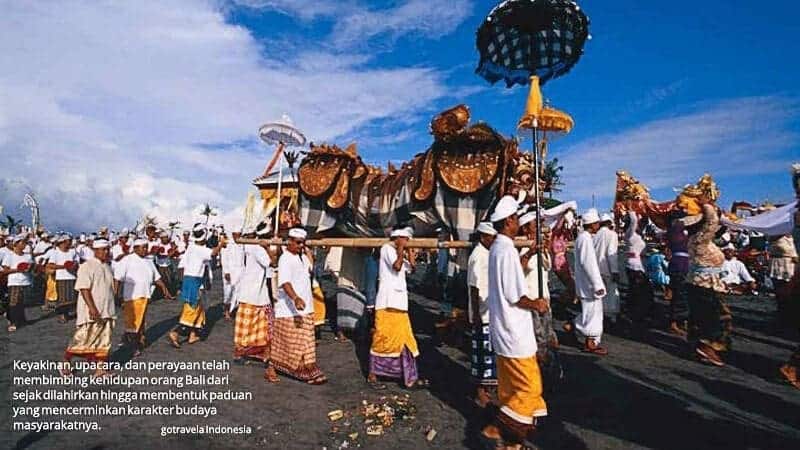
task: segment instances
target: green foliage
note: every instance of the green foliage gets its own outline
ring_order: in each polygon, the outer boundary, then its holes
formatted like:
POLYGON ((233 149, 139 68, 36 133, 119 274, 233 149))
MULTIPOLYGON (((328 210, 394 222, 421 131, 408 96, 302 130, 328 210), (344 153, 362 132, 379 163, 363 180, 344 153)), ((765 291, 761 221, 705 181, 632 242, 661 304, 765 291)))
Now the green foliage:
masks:
POLYGON ((0 221, 0 225, 7 229, 10 233, 14 233, 22 224, 22 220, 18 220, 13 217, 9 215, 6 215, 6 220, 0 221))
POLYGON ((554 158, 546 162, 543 172, 543 179, 546 184, 544 190, 552 199, 552 195, 561 191, 560 187, 565 185, 564 184, 561 179, 561 173, 563 170, 563 166, 559 165, 559 161, 558 158, 554 158))

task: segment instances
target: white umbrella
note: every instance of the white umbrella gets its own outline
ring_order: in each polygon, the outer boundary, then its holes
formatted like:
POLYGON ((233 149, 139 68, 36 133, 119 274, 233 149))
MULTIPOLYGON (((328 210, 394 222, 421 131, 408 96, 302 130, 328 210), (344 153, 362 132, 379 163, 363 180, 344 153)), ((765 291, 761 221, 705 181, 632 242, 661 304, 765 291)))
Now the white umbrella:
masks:
POLYGON ((280 205, 282 190, 282 177, 283 151, 285 146, 304 146, 306 143, 306 139, 302 132, 296 128, 290 118, 285 113, 280 121, 266 124, 260 127, 259 132, 259 136, 267 145, 278 145, 276 151, 266 169, 264 175, 268 176, 273 167, 277 161, 279 174, 277 196, 278 201, 276 209, 275 225, 274 229, 276 238, 278 235, 280 220, 280 205))

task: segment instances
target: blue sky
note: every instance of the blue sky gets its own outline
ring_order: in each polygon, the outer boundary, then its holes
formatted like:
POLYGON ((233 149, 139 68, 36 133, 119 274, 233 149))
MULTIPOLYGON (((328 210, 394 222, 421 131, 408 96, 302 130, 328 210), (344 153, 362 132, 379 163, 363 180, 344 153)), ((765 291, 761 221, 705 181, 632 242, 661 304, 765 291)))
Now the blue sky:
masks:
MULTIPOLYGON (((129 225, 145 214, 189 220, 195 205, 208 200, 233 217, 271 152, 254 138, 259 125, 288 113, 312 140, 346 144, 355 140, 364 159, 374 163, 406 159, 430 145, 427 125, 433 114, 461 102, 470 106, 474 120, 484 120, 510 136, 523 108, 527 87, 506 89, 502 83, 492 86, 476 76, 475 30, 495 3, 481 0, 312 1, 308 0, 177 0, 169 3, 146 1, 116 5, 76 0, 68 9, 51 2, 1 2, 0 29, 0 153, 19 156, 0 168, 0 204, 15 212, 24 192, 32 189, 42 201, 44 221, 54 227, 83 228, 104 224, 129 225)), ((695 181, 706 170, 717 177, 726 207, 732 200, 783 201, 790 199, 789 162, 800 160, 800 98, 795 82, 798 65, 793 47, 800 8, 794 1, 762 2, 735 0, 648 2, 621 0, 586 0, 579 2, 593 22, 584 57, 570 73, 545 85, 544 96, 576 119, 575 131, 552 144, 550 152, 564 163, 565 192, 560 196, 588 206, 594 194, 600 207, 610 207, 616 169, 626 169, 650 187, 657 201, 675 197, 671 188, 695 181)))
MULTIPOLYGON (((704 125, 720 125, 725 129, 690 130, 698 135, 686 136, 679 127, 662 136, 663 127, 637 138, 638 148, 625 148, 646 157, 633 159, 629 168, 625 158, 604 157, 601 152, 589 162, 591 168, 604 171, 586 179, 606 181, 603 185, 585 187, 578 172, 567 165, 565 175, 570 183, 564 195, 574 192, 584 206, 594 192, 600 206, 607 205, 612 194, 607 187, 614 181, 614 168, 625 168, 654 188, 654 198, 666 200, 674 195, 671 188, 695 181, 705 170, 718 175, 725 204, 734 199, 785 201, 791 196, 787 162, 800 157, 795 61, 788 57, 793 51, 791 42, 800 28, 794 18, 800 10, 795 2, 777 2, 766 8, 756 1, 658 2, 594 0, 580 3, 591 19, 592 40, 587 44, 585 55, 571 73, 544 86, 545 96, 556 106, 570 112, 578 124, 571 135, 554 143, 551 155, 584 166, 583 153, 569 157, 603 135, 623 145, 626 134, 643 132, 641 128, 660 122, 667 131, 672 123, 685 124, 687 116, 700 121, 718 119, 720 109, 758 106, 759 117, 739 111, 743 120, 779 122, 770 124, 749 123, 736 130, 736 119, 704 125), (695 145, 686 164, 664 164, 669 170, 658 170, 659 160, 670 159, 671 147, 663 141, 672 141, 674 146, 695 145), (764 159, 746 148, 752 139, 754 148, 765 151, 764 159), (659 175, 651 184, 649 174, 659 175)), ((422 66, 435 68, 445 75, 447 85, 454 95, 432 101, 426 110, 432 113, 462 101, 469 105, 475 119, 485 120, 510 136, 524 104, 527 87, 507 89, 501 82, 492 87, 474 74, 477 57, 473 34, 495 1, 461 2, 467 12, 459 25, 444 36, 394 35, 391 31, 358 41, 343 52, 367 53, 366 68, 422 66)), ((336 34, 339 15, 320 15, 311 19, 277 6, 273 8, 239 8, 229 14, 232 22, 248 27, 265 45, 266 54, 327 42, 336 34), (289 44, 269 45, 276 39, 289 44)), ((430 145, 426 127, 431 114, 420 113, 397 124, 392 118, 380 120, 338 137, 362 142, 361 153, 369 162, 382 163, 388 159, 405 159, 430 145), (372 139, 383 142, 395 134, 405 138, 399 143, 371 144, 372 139)), ((399 2, 369 2, 369 10, 385 11, 399 2)))

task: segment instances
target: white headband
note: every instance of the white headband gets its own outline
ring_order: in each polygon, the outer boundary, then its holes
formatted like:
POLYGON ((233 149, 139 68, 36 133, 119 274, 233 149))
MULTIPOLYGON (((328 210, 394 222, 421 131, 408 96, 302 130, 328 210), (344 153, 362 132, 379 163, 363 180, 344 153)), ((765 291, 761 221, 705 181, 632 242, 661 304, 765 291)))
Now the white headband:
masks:
POLYGON ((307 233, 304 229, 300 228, 293 228, 288 231, 288 236, 295 239, 300 239, 305 240, 307 237, 307 233))

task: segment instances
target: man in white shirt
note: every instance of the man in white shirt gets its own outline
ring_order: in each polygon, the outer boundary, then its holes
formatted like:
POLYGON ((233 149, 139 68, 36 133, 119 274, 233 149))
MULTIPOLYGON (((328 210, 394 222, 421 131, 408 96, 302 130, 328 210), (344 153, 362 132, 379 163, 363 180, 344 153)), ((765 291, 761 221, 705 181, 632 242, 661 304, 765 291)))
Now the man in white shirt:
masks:
POLYGON ((618 288, 620 277, 618 247, 619 249, 619 242, 617 233, 611 229, 613 220, 610 214, 604 213, 601 217, 599 229, 593 237, 593 244, 598 261, 598 265, 603 282, 606 288, 606 294, 603 298, 603 308, 604 316, 609 320, 612 325, 616 323, 620 310, 620 300, 618 288))
MULTIPOLYGON (((578 234, 574 246, 576 294, 581 302, 582 310, 580 316, 576 317, 574 323, 574 328, 579 341, 584 341, 583 351, 602 356, 607 354, 607 350, 600 346, 603 329, 603 304, 602 299, 606 292, 598 264, 598 260, 595 252, 592 234, 596 233, 599 228, 599 215, 595 209, 590 209, 582 215, 583 229, 578 234)), ((565 325, 565 330, 570 331, 571 327, 565 325)))
POLYGON ((145 227, 145 237, 148 242, 148 250, 146 258, 154 262, 157 251, 157 247, 159 246, 159 235, 157 227, 151 224, 145 227))
POLYGON ((483 222, 477 227, 478 242, 468 258, 467 276, 469 303, 469 319, 472 330, 471 375, 477 386, 475 401, 483 408, 490 403, 491 399, 487 386, 496 386, 497 382, 495 356, 491 346, 491 342, 489 326, 489 315, 487 298, 488 294, 488 268, 489 250, 496 237, 497 233, 490 222, 483 222))
POLYGON ((190 238, 191 232, 188 230, 183 230, 181 236, 177 237, 175 243, 177 251, 176 254, 176 286, 181 286, 183 279, 183 266, 182 264, 183 256, 187 249, 190 243, 190 238))
POLYGON ((40 261, 42 256, 48 252, 53 246, 50 240, 49 234, 45 232, 41 235, 39 240, 34 246, 32 253, 33 258, 38 264, 40 261))
POLYGON ((177 248, 166 231, 162 231, 159 235, 158 242, 154 248, 155 264, 163 282, 172 291, 175 285, 173 273, 173 260, 177 253, 177 248))
POLYGON ((419 352, 417 343, 413 333, 408 312, 408 296, 406 278, 406 273, 415 270, 415 251, 406 247, 413 230, 409 227, 395 228, 390 235, 391 241, 381 247, 379 261, 379 277, 380 281, 376 298, 374 331, 370 351, 369 373, 367 380, 373 387, 380 388, 385 387, 378 383, 378 376, 402 380, 407 388, 427 386, 427 381, 419 379, 416 362, 419 352))
POLYGON ((87 236, 85 244, 82 244, 76 247, 76 252, 81 263, 90 259, 94 258, 93 242, 97 239, 97 235, 91 234, 87 236))
POLYGON ((278 264, 278 291, 275 306, 275 317, 274 344, 271 349, 271 362, 277 371, 312 385, 319 385, 328 381, 316 362, 316 356, 313 311, 314 307, 310 273, 307 264, 303 258, 306 233, 302 228, 291 228, 288 234, 288 244, 285 252, 280 256, 278 264))
POLYGON ((238 285, 244 269, 246 248, 242 245, 234 243, 240 238, 241 233, 237 232, 232 232, 233 242, 229 243, 221 252, 220 259, 222 267, 223 279, 223 294, 224 314, 225 320, 231 320, 231 313, 236 307, 236 302, 234 299, 238 285))
POLYGON ((13 252, 3 252, 0 256, 0 274, 7 276, 8 296, 8 304, 6 310, 6 317, 9 323, 8 328, 9 333, 16 331, 17 327, 24 325, 26 321, 24 304, 32 285, 32 271, 34 267, 34 260, 32 255, 24 253, 25 246, 27 245, 25 236, 21 234, 14 237, 12 241, 13 252))
POLYGON ((500 409, 494 421, 483 429, 482 433, 485 438, 498 441, 503 437, 509 446, 520 445, 535 428, 536 418, 547 416, 547 407, 542 395, 542 380, 536 356, 538 348, 531 311, 545 312, 549 309, 548 300, 541 298, 531 299, 514 239, 519 232, 518 204, 512 196, 505 196, 499 200, 490 218, 498 234, 489 252, 488 271, 488 296, 491 342, 496 355, 498 386, 498 398, 500 409))
POLYGON ((133 348, 133 356, 139 356, 146 345, 145 338, 145 316, 148 303, 153 291, 154 286, 158 286, 164 297, 172 300, 173 296, 163 282, 159 273, 150 261, 146 259, 147 247, 147 241, 143 239, 136 239, 133 244, 133 253, 122 259, 117 265, 114 275, 114 289, 117 296, 122 294, 123 304, 123 314, 125 321, 125 342, 133 348))
MULTIPOLYGON (((254 358, 266 364, 264 379, 275 384, 279 379, 275 370, 270 361, 271 357, 270 353, 271 347, 270 336, 272 332, 274 312, 272 304, 273 300, 270 287, 274 272, 272 266, 273 258, 277 258, 277 254, 271 253, 267 245, 246 245, 231 243, 221 252, 223 270, 227 276, 231 271, 235 271, 230 278, 235 280, 236 296, 239 304, 234 327, 234 362, 242 362, 246 358, 254 358), (240 259, 244 266, 233 267, 232 255, 240 259), (228 250, 237 246, 244 254, 233 255, 228 250)), ((271 228, 267 223, 263 222, 256 227, 255 238, 268 239, 271 228)), ((234 241, 239 239, 239 233, 233 233, 234 241)))
POLYGON ((757 287, 755 279, 751 275, 744 264, 736 256, 736 250, 732 243, 722 249, 725 256, 725 260, 722 266, 724 274, 722 281, 728 288, 731 291, 735 293, 743 293, 747 291, 754 291, 757 287))
POLYGON ((51 270, 55 270, 55 275, 57 295, 57 302, 56 311, 59 316, 59 323, 66 323, 77 302, 77 294, 74 288, 79 262, 79 257, 74 249, 71 248, 72 239, 69 235, 63 234, 56 241, 56 247, 49 252, 47 268, 51 270))
MULTIPOLYGON (((65 362, 69 363, 74 356, 82 357, 92 362, 106 363, 111 345, 116 310, 115 312, 113 274, 108 263, 109 251, 109 241, 97 238, 93 243, 94 257, 82 264, 77 272, 77 278, 74 282, 74 289, 80 292, 81 298, 77 305, 77 311, 76 330, 70 343, 65 352, 65 362)), ((107 375, 107 368, 100 364, 95 371, 95 377, 107 375)), ((72 371, 66 367, 61 373, 66 376, 72 375, 72 371)))
MULTIPOLYGON (((521 235, 531 242, 530 247, 520 249, 520 258, 527 285, 529 295, 550 301, 549 276, 552 266, 549 248, 550 231, 546 224, 542 224, 541 235, 542 243, 538 245, 536 226, 536 211, 531 211, 519 217, 521 235), (538 269, 542 272, 542 287, 540 296, 538 269), (541 258, 541 268, 539 264, 539 258, 541 258)), ((552 312, 549 308, 545 313, 531 312, 537 344, 537 360, 540 365, 540 369, 554 373, 561 373, 556 354, 559 346, 558 337, 554 329, 552 312)))
POLYGON ((111 251, 111 263, 112 271, 114 271, 116 267, 121 261, 122 259, 131 254, 131 250, 128 233, 121 233, 118 237, 117 243, 112 246, 111 251))
POLYGON ((180 298, 183 304, 178 323, 168 335, 171 344, 176 348, 180 348, 179 333, 188 333, 188 344, 194 344, 200 340, 200 333, 204 327, 206 319, 204 306, 206 290, 204 284, 210 284, 210 269, 209 265, 212 257, 218 255, 225 245, 225 241, 220 241, 218 245, 213 249, 206 246, 208 232, 204 225, 196 224, 192 231, 192 241, 189 245, 182 259, 183 279, 180 294, 180 298))

